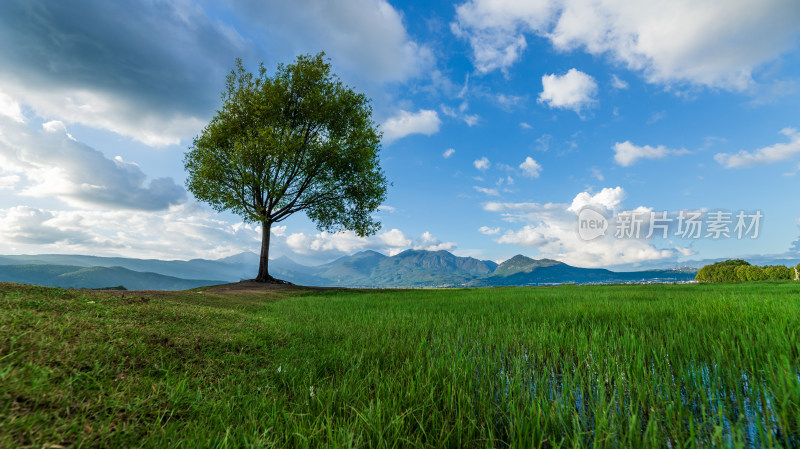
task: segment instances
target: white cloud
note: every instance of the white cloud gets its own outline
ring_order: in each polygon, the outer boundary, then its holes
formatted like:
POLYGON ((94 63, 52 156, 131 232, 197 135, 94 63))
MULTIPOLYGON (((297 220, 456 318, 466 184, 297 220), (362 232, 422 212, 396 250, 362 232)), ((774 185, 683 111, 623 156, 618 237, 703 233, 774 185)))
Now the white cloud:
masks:
POLYGON ((4 131, 0 138, 0 162, 5 172, 23 178, 17 181, 20 185, 19 194, 33 197, 58 198, 74 206, 117 209, 161 210, 186 201, 186 191, 171 178, 148 179, 137 164, 124 161, 120 156, 110 160, 100 152, 74 139, 66 130, 64 124, 58 121, 51 121, 44 124, 41 130, 34 130, 24 124, 0 116, 0 127, 4 131))
POLYGON ((267 2, 251 0, 236 0, 234 10, 240 18, 268 38, 274 52, 282 52, 288 57, 301 53, 315 53, 322 48, 341 67, 347 72, 377 83, 407 80, 423 73, 432 65, 434 58, 430 48, 412 39, 405 28, 403 13, 384 0, 340 0, 335 2, 316 0, 299 0, 291 2, 267 2))
POLYGON ((532 2, 469 0, 456 8, 456 21, 450 26, 456 35, 468 39, 472 48, 474 65, 481 73, 497 69, 505 70, 518 61, 527 44, 526 34, 548 39, 555 49, 566 51, 581 49, 592 55, 606 55, 612 60, 642 73, 650 83, 685 83, 730 89, 742 89, 751 83, 753 70, 794 47, 800 28, 800 4, 795 0, 766 0, 755 2, 748 0, 649 1, 603 0, 548 0, 532 2))
POLYGON ((618 186, 614 188, 604 188, 599 192, 593 195, 588 192, 582 192, 576 195, 571 204, 566 210, 577 214, 581 209, 587 206, 601 207, 609 211, 616 211, 626 196, 622 187, 618 186))
POLYGON ((800 153, 800 132, 793 128, 784 128, 780 133, 789 138, 789 142, 781 143, 777 143, 773 145, 760 148, 750 152, 742 150, 735 154, 725 153, 719 153, 714 156, 715 160, 726 168, 732 168, 751 167, 757 165, 772 163, 788 159, 800 153))
POLYGON ((456 22, 451 24, 451 29, 457 36, 465 38, 469 41, 473 51, 473 61, 477 69, 483 73, 498 69, 504 70, 517 61, 527 45, 524 32, 544 27, 554 12, 553 5, 545 1, 502 1, 481 0, 467 2, 456 7, 456 22))
POLYGON ((511 111, 515 107, 521 104, 526 98, 522 96, 500 94, 496 96, 496 99, 499 104, 501 108, 507 111, 511 111))
POLYGON ((520 122, 520 127, 523 129, 531 129, 532 127, 531 125, 526 122, 520 122))
MULTIPOLYGON (((604 237, 589 241, 582 240, 577 231, 577 213, 584 207, 589 205, 604 211, 610 216, 621 207, 621 202, 626 195, 621 187, 603 189, 598 193, 582 192, 574 197, 571 204, 557 203, 484 203, 484 210, 500 213, 503 220, 512 223, 523 223, 522 227, 515 230, 508 230, 497 238, 498 243, 522 246, 537 249, 543 257, 553 258, 575 266, 592 267, 610 266, 656 260, 673 260, 681 253, 677 248, 659 249, 647 241, 639 239, 615 239, 612 231, 604 237)), ((648 207, 635 209, 645 211, 648 207)))
POLYGON ((478 230, 481 234, 488 235, 495 235, 499 234, 501 230, 499 227, 492 228, 485 226, 481 226, 478 230))
POLYGON ((321 232, 311 236, 301 232, 289 235, 286 239, 286 244, 293 253, 320 258, 330 258, 365 250, 373 250, 393 255, 410 248, 433 251, 448 250, 458 247, 455 242, 443 242, 428 232, 423 233, 420 237, 413 239, 404 234, 401 230, 395 228, 369 237, 359 237, 351 231, 335 233, 321 232))
POLYGON ((481 158, 476 160, 473 163, 476 169, 483 171, 487 170, 491 165, 491 163, 488 158, 484 157, 481 158))
POLYGON ((315 235, 307 235, 303 233, 292 233, 286 237, 286 243, 290 249, 296 253, 302 254, 323 253, 350 253, 365 248, 368 243, 367 239, 361 238, 352 232, 346 232, 330 233, 323 231, 315 235))
POLYGON ((629 84, 625 81, 620 78, 615 74, 613 74, 611 83, 613 88, 617 89, 622 90, 629 88, 629 84))
POLYGON ((396 115, 385 121, 382 127, 384 133, 383 137, 385 142, 388 143, 411 134, 423 134, 429 136, 438 132, 441 124, 441 122, 436 111, 422 109, 415 113, 402 110, 396 115))
POLYGON ((150 258, 158 258, 166 260, 200 258, 217 258, 229 256, 244 251, 254 251, 260 249, 261 235, 260 228, 244 223, 232 224, 220 219, 218 215, 194 204, 182 204, 163 211, 57 210, 46 210, 20 206, 0 211, 0 244, 6 253, 22 254, 63 253, 150 258))
POLYGON ((542 170, 542 166, 535 161, 535 160, 530 157, 526 157, 525 161, 522 162, 519 166, 520 169, 522 169, 524 175, 528 177, 537 178, 539 177, 542 170))
POLYGON ((16 175, 10 175, 6 176, 0 176, 0 190, 14 190, 15 186, 21 180, 20 176, 16 175))
POLYGON ((495 189, 486 188, 478 186, 473 186, 473 188, 477 191, 485 194, 491 196, 499 196, 499 190, 495 189))
POLYGON ((379 234, 378 234, 377 238, 384 244, 391 247, 403 247, 411 245, 411 240, 405 236, 403 232, 398 229, 394 228, 390 230, 379 234))
POLYGON ((402 82, 427 73, 434 61, 431 49, 409 37, 401 12, 384 0, 364 0, 272 2, 237 0, 227 2, 223 15, 211 4, 187 0, 119 2, 85 0, 79 8, 57 3, 42 3, 34 8, 0 1, 0 88, 41 117, 107 130, 157 147, 184 143, 199 132, 218 106, 219 93, 236 56, 242 57, 250 70, 265 54, 270 71, 278 61, 292 62, 296 55, 324 50, 334 63, 334 70, 347 82, 378 93, 385 82, 402 82), (112 25, 108 17, 125 18, 124 24, 112 25))
POLYGON ((256 46, 241 37, 232 27, 208 17, 201 5, 183 1, 174 1, 156 4, 148 2, 104 2, 100 0, 86 0, 79 9, 56 3, 41 4, 34 8, 22 8, 10 3, 0 3, 0 88, 41 117, 108 130, 140 141, 148 145, 161 146, 180 143, 199 131, 216 106, 225 75, 233 63, 231 55, 252 56, 256 46), (125 26, 109 26, 108 17, 125 17, 125 26))
POLYGON ((477 124, 480 120, 480 116, 476 114, 467 114, 462 117, 462 118, 466 124, 470 127, 471 127, 477 124))
POLYGON ((73 244, 85 242, 91 239, 86 231, 74 228, 70 229, 62 229, 54 223, 58 222, 53 212, 18 205, 7 210, 0 210, 0 222, 4 231, 1 237, 6 247, 17 243, 37 245, 64 242, 68 244, 73 244))
POLYGON ((426 231, 416 240, 413 249, 417 250, 438 251, 444 250, 449 251, 457 247, 456 242, 443 242, 433 236, 430 232, 426 231))
POLYGON ((442 156, 445 158, 449 158, 450 157, 455 153, 455 149, 451 148, 450 148, 446 150, 445 150, 442 156))
POLYGON ((598 168, 594 167, 591 170, 592 176, 595 178, 599 181, 604 181, 604 175, 598 168))
POLYGON ((73 90, 56 86, 46 90, 34 89, 27 86, 4 83, 0 79, 0 86, 11 86, 22 102, 34 110, 37 115, 43 117, 56 117, 67 124, 81 124, 95 128, 107 130, 120 135, 129 137, 149 146, 160 147, 180 144, 201 130, 206 121, 192 114, 176 113, 170 114, 158 108, 153 111, 142 111, 140 105, 121 97, 119 93, 97 92, 89 90, 73 90))
POLYGON ((5 92, 0 91, 0 116, 8 117, 15 121, 15 122, 22 123, 24 122, 24 117, 21 110, 19 103, 4 93, 5 92))
POLYGON ((450 117, 458 119, 464 121, 470 128, 480 122, 480 116, 476 114, 468 114, 467 111, 469 106, 467 102, 463 101, 457 110, 444 104, 440 105, 440 108, 443 114, 450 117))
POLYGON ((663 158, 670 154, 677 155, 686 154, 689 152, 684 149, 669 149, 662 145, 654 147, 648 145, 640 146, 635 145, 629 141, 618 142, 611 148, 615 151, 614 159, 616 163, 624 167, 631 166, 641 159, 656 159, 663 158))
MULTIPOLYGON (((261 226, 246 223, 226 221, 219 215, 196 203, 186 203, 161 211, 49 210, 20 206, 0 210, 0 245, 7 254, 84 254, 162 259, 167 260, 200 258, 213 259, 230 256, 245 251, 259 251, 261 243, 261 226)), ((286 225, 272 226, 270 258, 286 255, 304 263, 320 263, 356 251, 369 249, 393 255, 405 249, 414 248, 434 250, 456 248, 455 242, 442 242, 427 232, 415 240, 398 229, 390 229, 366 238, 359 237, 352 232, 329 233, 323 232, 308 234, 301 232, 290 232, 286 225)))
POLYGON ((582 110, 596 102, 597 84, 592 76, 573 68, 563 75, 549 74, 542 76, 543 91, 539 94, 538 103, 545 103, 552 108, 568 109, 580 114, 582 110))

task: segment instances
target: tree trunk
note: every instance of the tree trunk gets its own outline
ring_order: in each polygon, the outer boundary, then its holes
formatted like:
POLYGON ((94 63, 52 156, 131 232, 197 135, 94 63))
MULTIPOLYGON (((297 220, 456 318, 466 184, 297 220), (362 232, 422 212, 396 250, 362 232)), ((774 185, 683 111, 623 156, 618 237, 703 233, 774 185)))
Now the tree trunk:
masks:
POLYGON ((255 280, 258 282, 272 282, 273 278, 268 273, 268 265, 269 261, 268 257, 269 251, 271 228, 271 223, 267 222, 262 222, 262 245, 260 255, 259 267, 258 274, 255 280))

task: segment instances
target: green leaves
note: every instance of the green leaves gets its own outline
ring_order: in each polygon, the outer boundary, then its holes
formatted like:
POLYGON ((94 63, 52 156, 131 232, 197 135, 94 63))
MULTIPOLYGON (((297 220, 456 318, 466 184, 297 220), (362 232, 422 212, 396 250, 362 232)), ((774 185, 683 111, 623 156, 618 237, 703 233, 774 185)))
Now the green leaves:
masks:
POLYGON ((702 267, 697 273, 696 280, 704 282, 737 282, 773 280, 777 281, 782 280, 794 280, 794 270, 782 265, 766 266, 763 267, 751 265, 743 260, 737 259, 735 260, 727 260, 702 267))
POLYGON ((279 222, 296 212, 305 211, 322 231, 352 230, 363 236, 375 233, 381 225, 370 217, 385 198, 387 181, 379 165, 380 136, 371 117, 372 111, 367 98, 346 86, 331 72, 330 63, 321 54, 298 56, 294 64, 280 65, 271 77, 261 64, 257 75, 246 71, 240 58, 227 78, 226 89, 222 94, 223 105, 186 153, 184 163, 188 173, 187 188, 199 199, 208 203, 217 211, 229 210, 242 216, 245 221, 269 224, 279 222))

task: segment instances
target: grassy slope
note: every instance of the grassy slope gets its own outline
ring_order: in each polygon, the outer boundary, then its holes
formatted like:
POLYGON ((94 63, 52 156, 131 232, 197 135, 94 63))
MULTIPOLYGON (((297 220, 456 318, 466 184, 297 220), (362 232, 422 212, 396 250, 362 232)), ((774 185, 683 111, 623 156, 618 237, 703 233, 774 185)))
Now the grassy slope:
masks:
POLYGON ((110 294, 0 284, 0 447, 63 445, 120 447, 363 446, 488 446, 506 442, 516 447, 593 445, 597 447, 731 444, 747 440, 765 446, 800 443, 800 287, 793 283, 726 285, 582 286, 456 290, 294 292, 281 294, 187 292, 110 294))

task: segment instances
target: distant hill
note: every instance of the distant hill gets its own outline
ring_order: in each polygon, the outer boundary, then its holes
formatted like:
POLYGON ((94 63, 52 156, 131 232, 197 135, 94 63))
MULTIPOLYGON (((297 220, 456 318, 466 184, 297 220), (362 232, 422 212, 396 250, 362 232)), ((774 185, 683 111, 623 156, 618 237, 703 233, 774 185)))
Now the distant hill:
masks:
POLYGON ((506 277, 520 273, 530 273, 538 268, 558 265, 562 263, 549 259, 543 259, 537 260, 521 255, 517 255, 500 264, 492 273, 493 276, 506 277))
MULTIPOLYGON (((390 257, 374 251, 364 251, 343 257, 319 266, 302 265, 284 256, 270 261, 269 270, 273 276, 300 285, 358 287, 438 287, 536 285, 562 283, 672 282, 693 280, 697 270, 690 269, 623 272, 575 267, 550 259, 534 259, 521 255, 514 256, 501 264, 469 257, 460 257, 446 251, 407 250, 390 257)), ((71 286, 93 288, 122 285, 129 289, 182 289, 228 282, 236 282, 254 277, 258 267, 258 254, 247 252, 216 260, 197 259, 186 261, 172 261, 100 257, 76 255, 46 255, 0 256, 0 280, 58 286, 71 286)))
MULTIPOLYGON (((495 286, 534 285, 564 283, 616 283, 639 282, 679 282, 694 280, 695 270, 653 270, 634 272, 615 272, 603 269, 592 269, 575 267, 550 259, 533 259, 520 255, 515 256, 499 265, 490 261, 483 261, 469 257, 458 257, 446 251, 407 250, 390 258, 374 251, 366 251, 342 257, 332 262, 316 267, 306 267, 306 273, 313 273, 315 285, 330 285, 356 287, 495 286)), ((296 266, 295 271, 302 269, 296 266)))
POLYGON ((493 271, 497 265, 469 257, 458 257, 446 251, 407 250, 391 257, 372 251, 365 251, 342 257, 330 263, 309 269, 317 277, 327 281, 326 285, 372 287, 411 287, 463 285, 470 280, 487 275, 493 271))
POLYGON ((616 272, 604 269, 595 269, 575 267, 554 260, 546 259, 537 260, 518 255, 499 265, 497 269, 489 276, 470 282, 469 286, 516 286, 571 283, 581 284, 602 283, 680 282, 695 280, 695 272, 690 270, 652 270, 633 272, 616 272))
POLYGON ((0 265, 0 282, 8 282, 25 283, 53 287, 98 289, 123 286, 129 290, 184 290, 203 286, 223 284, 224 281, 190 280, 178 278, 150 272, 138 272, 119 267, 85 267, 65 265, 29 264, 25 265, 0 265))
POLYGON ((216 260, 195 259, 186 261, 169 261, 153 259, 143 259, 112 257, 103 257, 79 255, 24 255, 0 256, 0 266, 16 264, 57 265, 65 265, 83 267, 119 267, 138 272, 150 272, 183 279, 213 279, 234 282, 255 277, 258 261, 258 255, 254 253, 241 253, 228 258, 216 260))

